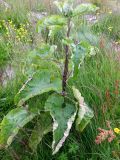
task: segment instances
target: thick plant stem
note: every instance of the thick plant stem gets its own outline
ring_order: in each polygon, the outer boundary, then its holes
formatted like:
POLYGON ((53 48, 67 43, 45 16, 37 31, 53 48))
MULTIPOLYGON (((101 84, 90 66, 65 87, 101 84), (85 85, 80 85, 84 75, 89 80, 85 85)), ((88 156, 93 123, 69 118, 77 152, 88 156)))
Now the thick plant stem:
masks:
MULTIPOLYGON (((67 44, 65 47, 65 58, 64 69, 63 73, 62 86, 62 94, 65 95, 67 80, 68 76, 68 72, 69 58, 69 47, 67 44)), ((71 20, 69 17, 68 21, 68 25, 67 38, 69 38, 70 34, 71 27, 70 24, 71 20)))

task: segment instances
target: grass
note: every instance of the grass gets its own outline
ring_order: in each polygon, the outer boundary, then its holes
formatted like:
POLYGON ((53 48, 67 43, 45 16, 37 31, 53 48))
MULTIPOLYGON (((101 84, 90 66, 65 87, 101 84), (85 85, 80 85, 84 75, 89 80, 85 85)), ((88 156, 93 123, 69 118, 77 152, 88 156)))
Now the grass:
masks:
MULTIPOLYGON (((119 72, 120 68, 120 64, 117 58, 116 53, 112 52, 109 47, 109 43, 106 42, 105 47, 100 48, 100 37, 97 35, 92 34, 94 33, 105 33, 110 39, 112 38, 117 41, 118 41, 120 37, 119 33, 120 23, 119 19, 119 15, 112 14, 106 17, 101 21, 96 24, 92 27, 93 32, 88 28, 82 27, 82 31, 78 33, 79 29, 79 26, 77 26, 77 37, 80 40, 85 40, 89 41, 93 45, 99 47, 99 52, 95 56, 90 58, 86 58, 84 64, 80 68, 78 76, 73 83, 81 92, 89 106, 94 110, 95 115, 91 123, 86 128, 83 133, 79 133, 75 131, 74 126, 70 135, 66 141, 64 146, 57 155, 53 156, 51 151, 52 135, 51 133, 44 137, 43 141, 39 145, 37 151, 33 154, 27 146, 20 143, 16 140, 26 139, 25 132, 29 133, 31 128, 33 124, 30 124, 20 131, 19 136, 8 150, 4 151, 0 151, 0 160, 10 160, 15 159, 16 156, 21 157, 21 160, 80 160, 116 160, 120 159, 118 147, 115 142, 109 143, 106 141, 99 145, 95 144, 95 139, 98 134, 98 129, 99 127, 107 129, 106 122, 107 120, 111 122, 111 128, 120 127, 119 118, 120 114, 119 107, 120 102, 119 97, 120 90, 119 85, 120 74, 119 72), (111 31, 109 31, 108 27, 114 27, 111 31), (112 152, 116 153, 116 157, 112 152)), ((13 68, 14 67, 16 76, 10 81, 6 87, 0 86, 0 122, 5 114, 10 110, 16 107, 14 103, 14 97, 30 72, 29 51, 31 51, 31 44, 28 43, 27 49, 24 49, 23 45, 17 45, 11 50, 15 53, 12 57, 13 60, 9 61, 9 49, 5 41, 0 41, 0 67, 2 67, 8 63, 12 63, 13 68)), ((7 13, 6 12, 4 16, 0 17, 2 19, 12 19, 15 24, 18 25, 27 21, 27 17, 26 15, 30 10, 34 10, 39 11, 43 9, 44 4, 42 3, 43 6, 35 6, 39 3, 37 0, 31 1, 30 5, 28 1, 9 1, 14 8, 13 9, 14 12, 7 13)), ((31 105, 35 105, 36 100, 31 101, 31 105)), ((4 31, 1 31, 3 37, 5 36, 4 31)), ((44 96, 43 100, 46 98, 44 96)), ((44 2, 48 3, 47 1, 44 2)))
POLYGON ((9 58, 9 47, 3 42, 5 41, 1 42, 3 41, 0 41, 0 67, 4 66, 7 62, 9 58))
MULTIPOLYGON (((86 102, 93 108, 95 115, 95 116, 92 123, 91 124, 91 128, 89 125, 88 132, 86 128, 86 131, 84 141, 84 143, 86 138, 88 142, 84 145, 89 148, 88 149, 85 153, 91 154, 91 159, 94 160, 98 159, 102 160, 109 159, 113 159, 111 152, 115 149, 115 147, 114 143, 110 144, 106 142, 105 142, 100 145, 95 145, 94 140, 97 134, 97 128, 101 127, 102 128, 106 128, 106 120, 110 121, 112 126, 119 126, 119 123, 117 123, 119 119, 120 114, 118 110, 119 102, 119 94, 120 93, 116 94, 116 83, 120 78, 120 72, 119 74, 120 65, 118 61, 115 58, 114 54, 108 55, 107 53, 109 52, 102 50, 96 55, 96 56, 86 60, 84 64, 80 69, 80 70, 79 74, 74 83, 74 84, 81 92, 84 97, 86 102), (109 92, 109 96, 107 98, 107 92, 109 92)), ((119 87, 118 92, 120 92, 120 88, 119 87)), ((88 158, 87 156, 86 159, 88 158)))
POLYGON ((47 10, 47 11, 50 10, 49 1, 50 0, 46 0, 44 4, 42 0, 22 0, 20 1, 16 0, 18 1, 10 0, 6 0, 6 1, 10 6, 11 7, 6 10, 4 7, 0 7, 0 20, 3 19, 1 20, 5 19, 3 20, 9 20, 13 21, 16 26, 18 26, 22 23, 26 23, 30 20, 28 20, 28 15, 31 11, 38 12, 44 11, 47 10))
POLYGON ((118 14, 113 13, 113 14, 106 15, 103 19, 94 25, 93 26, 93 31, 98 34, 99 33, 103 33, 105 34, 110 38, 116 41, 120 41, 120 15, 118 14))

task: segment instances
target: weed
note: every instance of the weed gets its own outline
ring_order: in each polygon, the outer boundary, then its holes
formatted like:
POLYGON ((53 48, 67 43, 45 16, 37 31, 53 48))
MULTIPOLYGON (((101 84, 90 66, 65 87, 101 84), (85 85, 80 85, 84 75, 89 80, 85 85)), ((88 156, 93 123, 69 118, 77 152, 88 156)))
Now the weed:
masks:
POLYGON ((105 16, 102 20, 93 25, 92 29, 93 29, 94 32, 98 34, 99 33, 103 33, 105 34, 110 38, 116 41, 119 41, 120 39, 120 18, 119 14, 112 13, 114 14, 109 14, 105 16))

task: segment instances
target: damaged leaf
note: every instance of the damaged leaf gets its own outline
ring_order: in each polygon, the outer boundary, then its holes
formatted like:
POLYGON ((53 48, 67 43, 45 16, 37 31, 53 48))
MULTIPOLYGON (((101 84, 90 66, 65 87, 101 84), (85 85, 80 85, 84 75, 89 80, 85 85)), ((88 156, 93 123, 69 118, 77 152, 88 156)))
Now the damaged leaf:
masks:
POLYGON ((30 147, 34 152, 37 148, 37 146, 41 141, 44 136, 45 135, 51 131, 52 131, 52 119, 49 113, 47 112, 43 113, 42 114, 41 112, 40 117, 37 121, 37 123, 34 129, 33 130, 29 140, 29 145, 30 147))
POLYGON ((85 127, 89 124, 94 115, 93 112, 87 105, 84 101, 84 99, 81 95, 81 94, 78 89, 76 89, 73 85, 72 89, 73 89, 74 96, 78 102, 79 104, 79 108, 78 113, 77 117, 78 115, 76 122, 76 129, 81 132, 83 131, 85 127))
POLYGON ((24 127, 25 123, 26 124, 33 119, 36 115, 36 114, 30 112, 25 108, 19 107, 21 108, 17 108, 10 111, 3 119, 0 125, 1 126, 0 129, 0 148, 4 148, 9 146, 12 142, 14 138, 17 134, 20 129, 24 127))
POLYGON ((56 154, 62 146, 64 142, 69 134, 70 130, 75 119, 76 113, 76 106, 75 106, 71 104, 67 104, 69 103, 64 104, 64 97, 61 96, 56 94, 54 94, 50 96, 46 102, 45 106, 45 110, 50 112, 50 113, 52 117, 54 122, 53 127, 53 142, 52 144, 53 154, 56 154))
POLYGON ((61 80, 60 78, 54 77, 54 74, 52 75, 51 76, 49 70, 41 70, 43 71, 39 71, 34 74, 32 78, 31 78, 26 82, 18 93, 15 98, 15 103, 19 106, 23 105, 25 102, 26 101, 31 98, 35 96, 40 95, 47 92, 52 91, 61 92, 61 80))

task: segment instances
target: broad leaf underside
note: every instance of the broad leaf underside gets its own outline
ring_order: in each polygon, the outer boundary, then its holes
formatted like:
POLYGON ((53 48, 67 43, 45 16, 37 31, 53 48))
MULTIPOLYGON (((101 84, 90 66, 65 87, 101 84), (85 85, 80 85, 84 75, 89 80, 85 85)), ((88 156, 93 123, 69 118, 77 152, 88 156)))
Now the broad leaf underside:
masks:
POLYGON ((21 128, 30 121, 37 115, 33 113, 31 113, 25 108, 21 108, 23 107, 14 109, 7 114, 4 118, 0 125, 0 148, 4 148, 9 146, 12 143, 13 139, 21 128))
POLYGON ((39 144, 43 137, 45 135, 51 131, 52 131, 52 119, 49 113, 47 112, 43 113, 42 114, 41 112, 40 117, 37 121, 37 123, 34 129, 33 130, 29 140, 29 145, 34 152, 37 148, 38 143, 39 144))
POLYGON ((76 107, 74 105, 66 103, 65 105, 64 102, 64 98, 62 96, 55 94, 54 94, 50 96, 47 101, 45 105, 45 109, 48 111, 50 111, 50 113, 54 121, 53 128, 53 142, 52 146, 53 150, 53 154, 57 153, 62 146, 65 140, 69 134, 70 130, 75 119, 76 113, 76 107))
POLYGON ((94 116, 93 112, 87 105, 84 101, 84 99, 81 95, 81 94, 78 89, 77 89, 74 87, 72 87, 73 89, 74 96, 77 100, 79 104, 78 116, 77 117, 76 124, 76 128, 77 130, 82 132, 87 125, 88 125, 90 121, 93 117, 94 116))
POLYGON ((34 74, 33 77, 28 80, 23 86, 19 92, 16 96, 15 98, 15 102, 18 103, 18 106, 22 106, 25 102, 26 101, 31 98, 38 95, 51 91, 61 92, 62 89, 61 88, 62 84, 61 86, 61 79, 59 78, 54 77, 54 74, 49 74, 51 73, 47 70, 41 70, 43 71, 39 71, 34 74))

